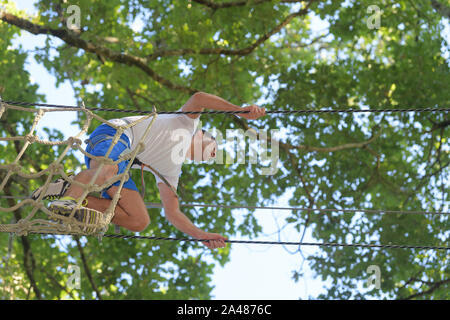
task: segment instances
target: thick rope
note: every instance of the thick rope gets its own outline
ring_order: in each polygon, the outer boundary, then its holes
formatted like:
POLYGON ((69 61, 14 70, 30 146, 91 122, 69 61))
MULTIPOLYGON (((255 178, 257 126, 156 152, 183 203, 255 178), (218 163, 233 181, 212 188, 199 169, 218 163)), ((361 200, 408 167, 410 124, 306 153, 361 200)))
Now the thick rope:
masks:
MULTIPOLYGON (((307 114, 330 113, 387 113, 402 112, 400 113, 409 112, 449 112, 450 108, 388 108, 386 109, 335 109, 307 110, 266 110, 266 114, 307 114)), ((239 110, 241 111, 221 111, 213 110, 211 111, 158 111, 157 114, 238 114, 249 113, 249 111, 239 110)), ((81 110, 81 107, 52 104, 11 101, 3 101, 3 103, 18 106, 36 106, 54 108, 61 108, 73 110, 81 110)), ((152 113, 149 111, 145 111, 133 109, 97 108, 99 107, 88 107, 85 109, 92 111, 117 112, 123 113, 138 114, 144 115, 152 113)))
MULTIPOLYGON (((420 245, 394 244, 364 244, 356 243, 352 244, 344 243, 335 243, 323 242, 319 243, 303 242, 273 241, 240 240, 224 240, 225 243, 246 244, 280 245, 310 246, 329 247, 349 247, 372 248, 402 249, 415 249, 438 250, 450 250, 450 247, 446 246, 420 245)), ((188 238, 168 237, 147 236, 133 235, 105 234, 100 237, 116 239, 127 239, 150 240, 157 241, 202 242, 209 242, 215 240, 205 239, 188 238)), ((70 234, 59 234, 62 235, 72 235, 70 234)))
MULTIPOLYGON (((353 213, 382 214, 427 215, 434 215, 439 216, 446 215, 450 215, 450 212, 446 211, 412 211, 390 210, 362 209, 329 208, 317 208, 295 207, 258 206, 238 205, 205 204, 191 203, 179 203, 180 207, 198 207, 209 208, 232 209, 240 209, 263 210, 271 210, 294 211, 302 211, 326 213, 340 212, 352 214, 353 213)), ((0 199, 5 199, 24 200, 29 199, 29 197, 21 196, 10 196, 0 195, 0 199)), ((157 203, 147 202, 145 204, 147 208, 163 208, 162 203, 157 203)))
MULTIPOLYGON (((316 208, 294 207, 283 207, 261 206, 235 205, 206 204, 181 203, 180 202, 180 206, 185 207, 196 207, 232 209, 249 209, 274 210, 297 211, 305 211, 314 212, 314 211, 326 213, 327 212, 361 213, 378 214, 401 214, 424 215, 450 215, 450 212, 440 211, 410 211, 388 210, 362 209, 354 209, 332 208, 316 208)), ((160 203, 146 203, 146 208, 163 208, 163 205, 160 203)))

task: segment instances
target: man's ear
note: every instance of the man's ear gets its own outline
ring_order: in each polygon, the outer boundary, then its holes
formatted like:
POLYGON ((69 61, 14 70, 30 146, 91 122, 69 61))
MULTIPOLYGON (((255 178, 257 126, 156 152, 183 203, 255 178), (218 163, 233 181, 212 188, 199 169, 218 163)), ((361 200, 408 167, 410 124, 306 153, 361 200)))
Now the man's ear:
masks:
POLYGON ((215 140, 210 140, 210 141, 206 143, 207 144, 203 146, 203 158, 201 158, 205 161, 209 161, 211 158, 215 158, 215 157, 217 154, 217 144, 215 140), (211 154, 214 148, 216 149, 216 153, 214 157, 211 156, 211 154))

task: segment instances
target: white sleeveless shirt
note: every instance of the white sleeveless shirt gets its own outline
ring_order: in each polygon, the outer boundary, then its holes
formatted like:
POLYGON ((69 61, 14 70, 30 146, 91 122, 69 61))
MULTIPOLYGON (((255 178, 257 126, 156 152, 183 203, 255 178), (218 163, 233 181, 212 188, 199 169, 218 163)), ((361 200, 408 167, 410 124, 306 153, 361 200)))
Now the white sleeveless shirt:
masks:
MULTIPOLYGON (((186 158, 191 142, 192 137, 196 130, 199 122, 199 118, 193 119, 184 114, 164 114, 157 116, 150 129, 146 137, 143 141, 145 149, 137 154, 137 158, 142 162, 149 165, 155 169, 176 189, 177 187, 182 165, 186 158)), ((135 150, 151 122, 153 118, 151 117, 124 131, 124 132, 130 140, 131 150, 135 150)), ((117 126, 122 126, 142 118, 142 116, 133 116, 118 119, 114 119, 107 121, 117 126)), ((145 170, 152 172, 155 177, 157 184, 164 181, 160 178, 151 170, 145 167, 145 170)), ((140 168, 140 166, 135 165, 131 168, 140 168)))

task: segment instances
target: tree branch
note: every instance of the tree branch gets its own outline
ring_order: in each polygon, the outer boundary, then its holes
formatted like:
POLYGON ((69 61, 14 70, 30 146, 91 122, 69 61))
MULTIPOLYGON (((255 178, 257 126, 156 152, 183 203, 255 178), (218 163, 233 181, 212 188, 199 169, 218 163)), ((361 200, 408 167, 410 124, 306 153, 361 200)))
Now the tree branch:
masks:
MULTIPOLYGON (((216 2, 208 0, 192 0, 192 1, 197 3, 208 7, 214 10, 235 7, 239 7, 249 5, 257 5, 269 2, 273 2, 273 0, 246 0, 230 2, 216 2)), ((300 3, 303 1, 295 0, 282 0, 278 2, 281 3, 300 3)))
POLYGON ((415 298, 433 293, 434 291, 440 287, 445 284, 450 283, 450 279, 448 279, 436 282, 424 282, 420 280, 416 279, 413 280, 418 281, 424 283, 430 287, 428 290, 421 292, 416 293, 411 295, 407 297, 402 299, 403 300, 410 300, 415 298))
MULTIPOLYGON (((368 149, 368 145, 374 141, 382 134, 381 130, 375 134, 368 140, 362 142, 350 143, 332 147, 317 147, 313 146, 301 145, 296 146, 291 144, 287 142, 277 141, 282 148, 287 151, 290 149, 296 149, 308 152, 333 152, 340 151, 348 149, 362 148, 366 149, 377 157, 377 164, 378 164, 380 156, 373 150, 369 148, 368 149)), ((250 128, 247 123, 237 116, 233 115, 233 118, 237 124, 245 130, 249 130, 250 128)))
POLYGON ((442 16, 450 19, 450 7, 448 7, 436 0, 431 0, 431 4, 434 9, 442 16))
POLYGON ((433 127, 428 131, 425 132, 429 133, 438 129, 443 129, 450 125, 450 119, 447 119, 441 122, 437 123, 435 123, 433 121, 433 127))
MULTIPOLYGON (((302 175, 298 167, 298 164, 294 156, 290 150, 296 147, 294 147, 290 144, 281 142, 282 141, 276 141, 284 151, 288 157, 294 170, 296 170, 297 173, 303 185, 304 190, 307 195, 310 207, 312 207, 313 206, 315 202, 313 197, 310 192, 302 175)), ((235 115, 232 115, 235 122, 245 130, 249 130, 250 128, 247 123, 247 122, 243 120, 235 115)))
MULTIPOLYGON (((277 33, 295 18, 306 14, 310 6, 315 0, 310 0, 303 9, 287 16, 284 20, 271 30, 262 36, 252 44, 244 48, 238 49, 214 48, 206 48, 198 50, 189 48, 157 51, 146 58, 124 53, 117 52, 99 44, 99 42, 93 42, 82 39, 79 34, 67 29, 55 29, 33 23, 27 20, 3 11, 0 12, 0 20, 20 28, 36 35, 40 34, 51 35, 63 40, 66 44, 94 54, 102 60, 106 59, 110 61, 137 67, 159 83, 170 89, 192 94, 198 91, 194 88, 178 85, 163 77, 150 68, 148 64, 150 61, 159 57, 178 56, 189 54, 218 55, 222 54, 227 55, 245 56, 253 52, 259 46, 266 41, 273 35, 277 33)), ((259 0, 258 4, 268 0, 259 0)), ((205 1, 204 4, 213 2, 205 1)), ((239 5, 244 5, 242 0, 239 5)), ((222 5, 228 6, 228 2, 222 5)), ((297 1, 285 1, 288 2, 299 2, 297 1)))
POLYGON ((72 299, 75 299, 75 297, 72 292, 68 290, 69 289, 60 284, 58 280, 44 268, 38 268, 42 271, 41 272, 45 273, 49 280, 50 279, 61 291, 65 291, 68 295, 69 294, 72 299))
POLYGON ((96 293, 98 299, 102 301, 102 297, 94 281, 88 265, 87 262, 84 252, 83 248, 79 240, 79 237, 75 237, 78 249, 80 253, 81 258, 83 265, 85 271, 89 281, 93 289, 96 293))
POLYGON ((322 34, 313 39, 308 43, 292 44, 287 41, 283 45, 284 48, 295 49, 305 48, 310 46, 316 43, 320 40, 329 36, 331 34, 329 33, 324 33, 326 34, 322 34))
MULTIPOLYGON (((36 264, 33 254, 31 250, 31 244, 26 236, 22 236, 20 237, 23 249, 23 260, 24 268, 30 282, 30 286, 31 286, 38 300, 42 299, 42 296, 34 276, 34 272, 36 264)), ((14 212, 15 221, 18 221, 22 219, 21 213, 22 209, 20 208, 14 212)), ((8 183, 5 187, 6 194, 12 194, 8 183)), ((8 199, 8 206, 15 206, 14 199, 8 199)))
POLYGON ((381 135, 381 131, 380 131, 368 140, 366 141, 354 143, 350 143, 337 146, 333 147, 319 147, 301 145, 297 146, 288 145, 291 147, 297 148, 297 149, 305 151, 326 152, 333 152, 340 151, 348 149, 360 148, 364 148, 375 140, 381 135))
POLYGON ((170 89, 192 94, 199 91, 191 88, 175 84, 167 79, 161 76, 148 66, 148 59, 128 54, 116 52, 108 48, 83 39, 77 34, 70 30, 62 29, 56 29, 50 28, 33 23, 27 20, 6 12, 2 11, 0 13, 0 20, 36 35, 41 34, 54 36, 62 40, 69 45, 97 55, 105 59, 105 58, 111 61, 139 68, 156 81, 170 89))
MULTIPOLYGON (((193 49, 189 48, 181 49, 164 50, 160 50, 148 56, 148 60, 153 60, 160 57, 177 56, 181 56, 189 54, 212 55, 219 55, 242 56, 248 55, 253 52, 256 48, 266 41, 272 36, 280 31, 284 27, 291 22, 294 18, 306 15, 310 6, 315 0, 310 0, 304 8, 297 12, 293 13, 289 15, 281 22, 271 30, 262 36, 252 44, 244 48, 238 49, 214 48, 193 49)), ((220 3, 222 4, 210 3, 216 5, 227 5, 231 3, 220 3)), ((249 3, 246 0, 245 3, 249 3)))
MULTIPOLYGON (((439 146, 436 153, 436 158, 431 165, 428 165, 430 159, 431 153, 431 149, 430 150, 430 154, 428 157, 427 165, 424 169, 425 173, 429 167, 431 168, 431 172, 424 175, 418 179, 419 183, 416 186, 411 192, 407 193, 407 198, 403 201, 403 205, 410 201, 411 197, 415 196, 420 189, 426 184, 431 177, 435 176, 448 166, 450 165, 450 162, 448 162, 443 165, 440 159, 444 136, 444 131, 445 127, 441 128, 439 146), (439 164, 439 169, 432 171, 433 167, 437 164, 439 164)), ((433 148, 433 144, 432 142, 430 148, 433 148)))

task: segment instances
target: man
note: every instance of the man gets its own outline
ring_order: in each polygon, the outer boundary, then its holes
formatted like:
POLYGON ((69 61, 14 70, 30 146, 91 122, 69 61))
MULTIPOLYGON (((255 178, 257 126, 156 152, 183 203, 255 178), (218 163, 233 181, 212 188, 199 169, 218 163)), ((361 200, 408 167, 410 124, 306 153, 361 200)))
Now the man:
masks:
MULTIPOLYGON (((216 156, 217 146, 216 140, 202 130, 197 130, 200 114, 171 114, 158 116, 151 127, 149 133, 144 142, 145 149, 137 155, 138 162, 150 165, 156 172, 150 170, 155 176, 166 218, 179 230, 195 238, 211 240, 203 243, 210 249, 224 247, 226 238, 220 234, 206 232, 196 227, 180 210, 178 199, 175 193, 181 171, 182 164, 186 158, 199 161, 206 161, 216 156), (182 132, 189 134, 189 139, 179 139, 182 132)), ((148 225, 150 221, 146 207, 134 181, 130 178, 124 185, 111 222, 132 231, 143 231, 148 225)), ((248 111, 250 112, 237 114, 246 119, 257 119, 265 115, 265 109, 254 105, 241 108, 217 96, 198 91, 182 106, 181 111, 203 111, 204 108, 222 111, 248 111)), ((84 190, 75 184, 60 183, 50 187, 47 191, 46 197, 51 192, 56 193, 60 199, 51 203, 48 209, 57 214, 68 216, 76 205, 84 190)), ((101 213, 108 208, 111 200, 118 189, 120 181, 115 183, 103 192, 103 199, 89 195, 85 199, 81 208, 77 209, 74 216, 78 220, 84 222, 95 222, 101 213)), ((136 148, 151 120, 149 118, 126 130, 114 147, 109 157, 116 161, 122 153, 136 148)), ((116 130, 106 124, 102 124, 90 135, 86 151, 95 156, 105 156, 116 130)), ((118 164, 112 165, 103 165, 94 184, 101 185, 118 174, 123 173, 129 161, 123 161, 118 164)), ((88 169, 80 172, 73 178, 84 185, 89 183, 99 167, 99 162, 86 157, 86 164, 88 169)), ((123 125, 136 121, 139 117, 127 117, 120 119, 115 119, 108 121, 116 125, 123 125)), ((32 198, 38 198, 41 188, 32 194, 32 198)))

